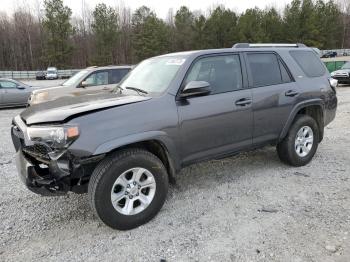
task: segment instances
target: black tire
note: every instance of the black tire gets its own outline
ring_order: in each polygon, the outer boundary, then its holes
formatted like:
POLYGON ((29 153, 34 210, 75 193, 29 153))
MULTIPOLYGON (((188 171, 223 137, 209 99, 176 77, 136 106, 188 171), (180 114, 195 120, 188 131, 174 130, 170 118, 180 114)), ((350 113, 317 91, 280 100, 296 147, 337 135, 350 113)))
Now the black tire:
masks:
POLYGON ((311 117, 307 115, 298 115, 294 121, 288 133, 284 139, 277 145, 277 152, 279 157, 281 161, 289 165, 294 166, 303 166, 309 163, 312 159, 317 149, 319 141, 319 128, 316 121, 311 117), (295 149, 295 140, 298 132, 303 126, 307 126, 311 128, 314 136, 313 144, 310 151, 306 156, 302 157, 298 155, 295 149))
POLYGON ((151 220, 159 211, 162 207, 165 201, 168 189, 168 174, 161 160, 151 153, 142 149, 127 149, 111 154, 105 159, 101 161, 95 169, 90 179, 88 190, 89 199, 93 210, 98 217, 107 225, 114 229, 125 230, 131 229, 139 226, 151 220), (153 199, 147 208, 139 213, 134 215, 125 215, 119 212, 113 207, 111 199, 111 192, 113 184, 122 173, 134 167, 141 167, 147 169, 153 174, 156 184, 156 190, 153 199))

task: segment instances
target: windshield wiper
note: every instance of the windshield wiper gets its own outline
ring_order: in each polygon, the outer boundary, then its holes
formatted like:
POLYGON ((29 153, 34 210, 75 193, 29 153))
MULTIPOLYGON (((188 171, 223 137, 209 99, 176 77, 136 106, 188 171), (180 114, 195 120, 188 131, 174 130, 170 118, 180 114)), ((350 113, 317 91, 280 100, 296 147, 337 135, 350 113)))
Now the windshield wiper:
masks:
POLYGON ((134 87, 125 87, 125 89, 133 90, 139 93, 148 94, 148 92, 142 89, 134 87))

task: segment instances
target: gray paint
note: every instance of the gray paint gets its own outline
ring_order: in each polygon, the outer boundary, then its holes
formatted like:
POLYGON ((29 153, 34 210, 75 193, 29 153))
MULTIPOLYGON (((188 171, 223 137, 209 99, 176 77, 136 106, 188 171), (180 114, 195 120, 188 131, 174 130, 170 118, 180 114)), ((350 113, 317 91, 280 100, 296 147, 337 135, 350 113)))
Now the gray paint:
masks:
MULTIPOLYGON (((233 49, 224 49, 198 51, 182 53, 188 57, 170 84, 166 92, 159 96, 153 98, 140 96, 138 101, 134 103, 128 103, 136 98, 125 94, 121 99, 126 102, 112 104, 108 106, 96 106, 96 104, 102 105, 107 102, 98 100, 91 103, 92 111, 84 109, 78 100, 75 105, 65 105, 64 98, 55 107, 49 106, 47 102, 39 107, 34 106, 20 115, 32 124, 59 121, 80 125, 81 136, 70 146, 69 151, 78 158, 107 153, 122 146, 137 142, 151 140, 157 140, 165 146, 174 163, 176 171, 189 164, 199 161, 231 154, 238 151, 245 150, 270 143, 275 143, 284 137, 296 114, 301 108, 311 105, 318 105, 323 109, 325 126, 335 117, 337 102, 336 97, 328 82, 329 73, 321 77, 313 78, 308 78, 296 63, 289 55, 290 48, 274 48, 273 51, 277 53, 287 65, 295 81, 290 83, 254 88, 250 88, 250 78, 249 71, 244 62, 244 52, 261 51, 271 52, 271 48, 263 48, 233 49), (243 69, 243 88, 236 91, 212 95, 182 99, 178 96, 183 87, 182 82, 193 61, 202 56, 225 53, 240 53, 243 69), (244 106, 235 105, 242 97, 252 102, 244 106), (284 94, 291 89, 299 93, 296 97, 288 97, 284 94)), ((297 50, 311 50, 304 47, 297 50)))

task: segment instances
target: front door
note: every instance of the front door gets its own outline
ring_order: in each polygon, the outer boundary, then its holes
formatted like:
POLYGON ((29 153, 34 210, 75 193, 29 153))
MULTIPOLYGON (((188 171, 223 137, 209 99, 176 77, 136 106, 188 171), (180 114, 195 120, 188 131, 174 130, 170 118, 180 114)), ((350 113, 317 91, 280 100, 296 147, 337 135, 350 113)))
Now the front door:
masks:
POLYGON ((205 81, 210 84, 212 91, 209 95, 198 97, 187 98, 186 100, 178 100, 179 127, 181 138, 181 154, 184 163, 190 163, 199 160, 236 151, 251 146, 252 142, 252 127, 253 123, 252 114, 252 101, 251 90, 247 89, 243 89, 243 82, 240 56, 237 54, 226 54, 222 55, 206 56, 199 58, 189 70, 183 85, 191 81, 205 81))

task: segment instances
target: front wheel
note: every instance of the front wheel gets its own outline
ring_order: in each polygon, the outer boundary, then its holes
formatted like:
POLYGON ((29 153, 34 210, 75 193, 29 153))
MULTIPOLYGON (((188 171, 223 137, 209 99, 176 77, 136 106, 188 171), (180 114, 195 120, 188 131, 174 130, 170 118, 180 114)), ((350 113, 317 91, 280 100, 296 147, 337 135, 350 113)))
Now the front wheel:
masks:
POLYGON ((97 216, 106 224, 114 229, 127 230, 137 227, 149 221, 159 212, 165 201, 168 189, 168 176, 165 168, 162 162, 156 156, 149 152, 141 149, 128 149, 113 154, 104 160, 97 166, 90 179, 88 192, 91 205, 97 216))
POLYGON ((311 117, 307 115, 298 115, 295 120, 290 129, 287 135, 277 146, 277 150, 279 158, 284 162, 290 165, 295 166, 303 166, 310 162, 316 152, 318 146, 319 138, 319 129, 317 124, 315 120, 311 117))

